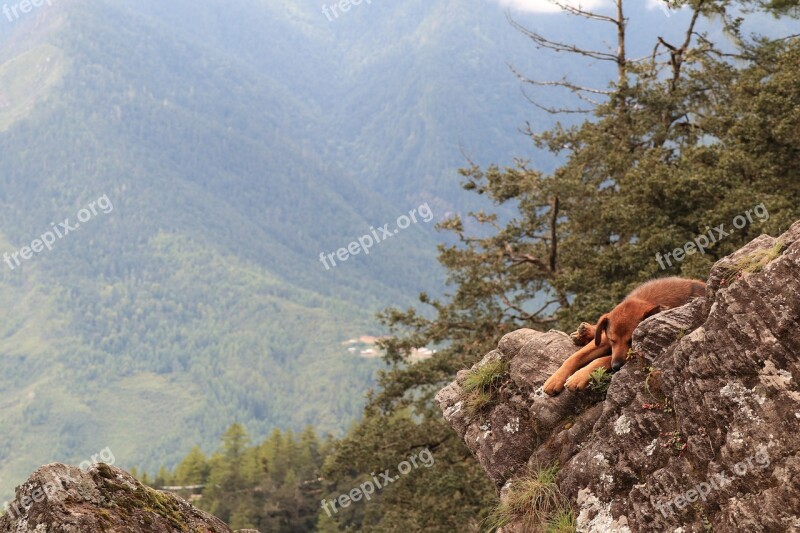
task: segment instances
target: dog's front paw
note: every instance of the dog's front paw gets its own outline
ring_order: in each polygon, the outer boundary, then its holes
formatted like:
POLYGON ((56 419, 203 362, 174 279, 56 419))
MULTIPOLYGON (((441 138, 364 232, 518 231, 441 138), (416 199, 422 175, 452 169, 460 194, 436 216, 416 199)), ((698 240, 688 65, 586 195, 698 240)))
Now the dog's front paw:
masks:
POLYGON ((591 382, 591 372, 586 371, 586 369, 582 369, 568 378, 565 383, 566 388, 573 392, 585 390, 591 382))
POLYGON ((570 335, 573 342, 576 346, 584 346, 594 341, 595 338, 596 326, 585 322, 582 322, 578 329, 570 335))
POLYGON ((554 396, 560 393, 563 389, 566 381, 567 381, 563 373, 557 372, 547 379, 543 386, 543 391, 550 396, 554 396))

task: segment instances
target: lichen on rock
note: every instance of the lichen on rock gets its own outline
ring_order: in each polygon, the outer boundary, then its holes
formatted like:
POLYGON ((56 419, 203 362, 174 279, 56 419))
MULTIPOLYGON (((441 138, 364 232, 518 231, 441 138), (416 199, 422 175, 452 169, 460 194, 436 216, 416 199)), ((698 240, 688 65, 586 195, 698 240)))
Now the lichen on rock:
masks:
POLYGON ((0 520, 0 533, 98 533, 102 532, 149 533, 231 533, 231 529, 219 519, 194 507, 176 495, 147 487, 121 469, 101 463, 92 466, 86 470, 54 462, 37 469, 27 481, 16 489, 16 497, 0 520))

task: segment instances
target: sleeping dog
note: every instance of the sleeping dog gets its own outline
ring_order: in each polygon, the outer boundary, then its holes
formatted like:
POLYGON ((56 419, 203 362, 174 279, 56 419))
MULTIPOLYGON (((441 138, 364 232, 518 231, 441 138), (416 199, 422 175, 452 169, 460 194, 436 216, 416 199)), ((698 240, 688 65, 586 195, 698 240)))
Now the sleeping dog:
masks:
POLYGON ((706 285, 703 281, 673 277, 668 277, 647 282, 634 290, 618 305, 610 312, 600 317, 596 326, 589 326, 579 333, 579 338, 594 339, 567 359, 558 370, 544 384, 544 392, 550 395, 555 395, 562 391, 565 385, 570 390, 583 390, 589 385, 591 373, 600 368, 617 371, 624 365, 631 347, 633 330, 645 319, 664 310, 685 305, 691 298, 704 296, 706 285))

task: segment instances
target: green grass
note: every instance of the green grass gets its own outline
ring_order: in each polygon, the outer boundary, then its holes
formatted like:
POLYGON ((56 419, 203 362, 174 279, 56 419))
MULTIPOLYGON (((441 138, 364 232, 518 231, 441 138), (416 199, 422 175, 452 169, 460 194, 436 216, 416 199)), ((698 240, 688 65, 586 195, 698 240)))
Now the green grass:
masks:
POLYGON ((484 408, 492 404, 494 400, 492 394, 488 392, 476 391, 465 395, 463 400, 463 404, 468 413, 474 414, 479 412, 484 408))
POLYGON ((545 533, 576 533, 576 522, 574 512, 569 508, 563 508, 555 513, 547 522, 545 533))
POLYGON ((503 359, 495 359, 470 371, 469 375, 465 378, 462 389, 466 392, 470 392, 481 391, 485 392, 493 390, 498 386, 508 369, 508 362, 503 359))
POLYGON ((506 499, 494 508, 485 522, 485 531, 492 531, 514 522, 520 522, 525 531, 544 531, 550 533, 575 532, 574 515, 557 486, 556 479, 559 468, 557 464, 548 466, 529 471, 526 475, 513 481, 507 495, 506 499))
POLYGON ((605 368, 598 368, 591 373, 590 378, 591 380, 589 386, 590 390, 601 393, 606 393, 612 381, 612 373, 607 372, 605 368))
POLYGON ((727 285, 742 277, 747 274, 751 274, 760 272, 772 261, 781 255, 786 248, 785 243, 779 239, 769 248, 758 250, 746 256, 740 258, 731 265, 724 267, 725 274, 723 281, 723 285, 727 285))
POLYGON ((470 370, 462 385, 462 401, 467 412, 474 415, 494 402, 496 393, 508 373, 509 365, 506 360, 498 358, 487 362, 483 365, 470 370))

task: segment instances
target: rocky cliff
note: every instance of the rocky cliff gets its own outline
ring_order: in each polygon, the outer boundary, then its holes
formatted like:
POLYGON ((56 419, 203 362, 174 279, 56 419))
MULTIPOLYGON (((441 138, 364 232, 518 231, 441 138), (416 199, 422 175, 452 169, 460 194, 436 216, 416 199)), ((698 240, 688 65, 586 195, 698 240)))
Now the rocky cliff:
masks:
POLYGON ((0 533, 98 533, 103 532, 136 533, 171 533, 176 532, 207 533, 231 533, 231 529, 219 519, 194 507, 173 494, 152 489, 143 485, 125 471, 100 463, 85 470, 55 463, 40 468, 22 485, 17 488, 15 500, 10 503, 0 521, 0 533))
POLYGON ((524 329, 506 335, 493 352, 438 393, 437 399, 446 419, 460 435, 498 489, 502 503, 493 519, 506 532, 538 531, 627 532, 800 532, 800 232, 800 221, 779 239, 761 236, 736 253, 716 263, 709 276, 707 297, 645 320, 635 331, 632 358, 608 381, 608 376, 598 376, 592 391, 570 392, 551 397, 542 394, 542 384, 576 348, 569 335, 555 331, 545 333, 524 329))

